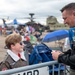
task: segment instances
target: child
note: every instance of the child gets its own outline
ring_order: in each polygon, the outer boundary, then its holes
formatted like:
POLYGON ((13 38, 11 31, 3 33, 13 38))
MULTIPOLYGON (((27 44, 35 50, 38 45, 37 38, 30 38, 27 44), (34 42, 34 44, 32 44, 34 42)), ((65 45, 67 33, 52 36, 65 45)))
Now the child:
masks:
POLYGON ((26 58, 25 58, 23 50, 24 46, 23 42, 20 41, 22 41, 22 37, 18 34, 17 33, 13 33, 13 34, 8 35, 5 40, 5 43, 6 45, 9 50, 7 50, 7 54, 4 60, 3 61, 3 62, 0 67, 0 71, 6 70, 8 69, 19 68, 17 67, 27 66, 28 64, 26 58))

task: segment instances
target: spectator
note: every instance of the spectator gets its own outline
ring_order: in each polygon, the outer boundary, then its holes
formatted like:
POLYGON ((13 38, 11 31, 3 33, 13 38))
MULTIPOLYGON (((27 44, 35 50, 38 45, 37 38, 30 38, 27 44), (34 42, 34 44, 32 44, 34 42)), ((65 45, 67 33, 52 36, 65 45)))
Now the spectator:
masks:
POLYGON ((53 51, 52 53, 53 59, 58 60, 59 63, 63 63, 70 66, 70 75, 75 75, 75 27, 74 29, 75 25, 75 3, 71 3, 65 6, 61 9, 63 20, 64 18, 64 23, 69 25, 70 26, 69 35, 70 47, 72 48, 67 51, 63 53, 59 51, 53 51))
POLYGON ((22 40, 22 38, 19 34, 13 33, 9 35, 8 35, 5 40, 5 43, 8 49, 7 52, 7 54, 4 59, 3 62, 0 67, 0 71, 11 69, 20 67, 25 66, 29 65, 28 64, 26 58, 25 58, 23 50, 24 46, 23 42, 21 42, 22 40))

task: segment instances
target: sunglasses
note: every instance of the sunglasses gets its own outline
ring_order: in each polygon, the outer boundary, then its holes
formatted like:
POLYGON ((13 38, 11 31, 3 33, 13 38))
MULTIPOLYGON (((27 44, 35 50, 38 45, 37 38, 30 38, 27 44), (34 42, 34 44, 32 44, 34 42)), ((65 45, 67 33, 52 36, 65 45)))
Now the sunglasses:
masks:
POLYGON ((18 43, 21 45, 23 45, 23 42, 18 43))

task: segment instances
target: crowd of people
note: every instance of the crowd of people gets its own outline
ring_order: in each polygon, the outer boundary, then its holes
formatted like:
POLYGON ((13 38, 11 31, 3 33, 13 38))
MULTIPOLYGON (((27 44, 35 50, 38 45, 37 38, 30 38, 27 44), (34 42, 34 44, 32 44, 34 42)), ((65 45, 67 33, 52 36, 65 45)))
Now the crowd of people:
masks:
POLYGON ((25 25, 18 25, 18 27, 16 28, 13 26, 9 31, 7 27, 2 28, 1 26, 0 34, 4 36, 6 36, 12 33, 18 33, 23 36, 26 41, 29 40, 30 40, 30 36, 32 35, 38 40, 39 40, 41 35, 42 35, 42 31, 43 32, 41 27, 40 26, 37 30, 34 26, 28 25, 23 26, 25 25))

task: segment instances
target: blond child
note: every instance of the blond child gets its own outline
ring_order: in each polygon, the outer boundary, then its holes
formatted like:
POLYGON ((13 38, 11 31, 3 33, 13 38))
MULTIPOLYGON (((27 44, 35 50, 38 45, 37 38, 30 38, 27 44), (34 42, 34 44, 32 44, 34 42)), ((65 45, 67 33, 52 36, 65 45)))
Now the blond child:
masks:
POLYGON ((0 67, 0 71, 1 71, 9 69, 18 68, 18 67, 27 66, 28 64, 26 59, 24 55, 24 50, 23 52, 24 45, 22 41, 21 43, 22 39, 22 37, 18 34, 14 33, 9 35, 8 35, 5 40, 5 43, 7 47, 8 48, 6 57, 4 58, 3 62, 0 67))

